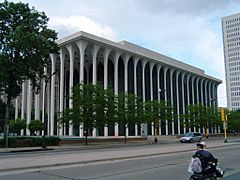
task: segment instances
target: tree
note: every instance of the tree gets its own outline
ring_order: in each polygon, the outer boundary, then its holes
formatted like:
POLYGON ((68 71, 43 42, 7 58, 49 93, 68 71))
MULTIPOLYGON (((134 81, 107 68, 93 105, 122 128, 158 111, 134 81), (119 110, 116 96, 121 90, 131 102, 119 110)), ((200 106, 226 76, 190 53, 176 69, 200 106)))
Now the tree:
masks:
POLYGON ((10 120, 9 123, 9 131, 12 133, 16 133, 17 135, 21 135, 21 130, 26 128, 26 121, 22 119, 18 119, 14 120, 10 120))
POLYGON ((236 131, 240 131, 240 110, 236 110, 238 111, 233 111, 229 112, 227 121, 228 125, 228 130, 231 131, 235 132, 236 131))
POLYGON ((44 125, 42 121, 38 120, 32 120, 28 125, 28 129, 29 129, 32 135, 36 133, 34 132, 39 132, 43 130, 44 129, 44 125))
MULTIPOLYGON (((170 106, 170 103, 165 101, 149 100, 150 101, 146 101, 144 105, 145 109, 145 122, 152 123, 153 121, 154 125, 154 133, 156 138, 157 135, 159 134, 157 129, 159 129, 159 125, 160 125, 162 120, 172 121, 174 115, 173 114, 173 108, 171 104, 170 106)), ((157 139, 155 138, 155 142, 156 143, 157 143, 157 139)))
POLYGON ((59 48, 55 41, 57 38, 57 33, 53 30, 47 28, 48 18, 44 12, 39 12, 34 8, 29 8, 28 4, 4 1, 3 3, 0 3, 0 64, 0 93, 6 95, 7 101, 4 128, 4 137, 6 138, 7 128, 9 117, 9 108, 11 100, 20 94, 23 81, 28 79, 30 79, 34 89, 40 85, 40 81, 44 76, 44 67, 46 67, 49 57, 49 53, 57 53, 59 48))

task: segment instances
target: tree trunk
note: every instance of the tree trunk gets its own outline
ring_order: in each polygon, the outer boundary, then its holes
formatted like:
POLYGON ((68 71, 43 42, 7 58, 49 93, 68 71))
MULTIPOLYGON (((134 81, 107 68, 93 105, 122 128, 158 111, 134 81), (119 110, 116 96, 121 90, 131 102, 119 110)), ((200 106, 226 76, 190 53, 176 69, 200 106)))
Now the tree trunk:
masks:
MULTIPOLYGON (((6 110, 5 116, 4 127, 4 140, 6 141, 7 140, 8 132, 7 133, 8 129, 9 115, 10 104, 11 100, 10 101, 11 97, 10 99, 8 95, 7 99, 6 110)), ((7 147, 7 142, 6 145, 7 147)))

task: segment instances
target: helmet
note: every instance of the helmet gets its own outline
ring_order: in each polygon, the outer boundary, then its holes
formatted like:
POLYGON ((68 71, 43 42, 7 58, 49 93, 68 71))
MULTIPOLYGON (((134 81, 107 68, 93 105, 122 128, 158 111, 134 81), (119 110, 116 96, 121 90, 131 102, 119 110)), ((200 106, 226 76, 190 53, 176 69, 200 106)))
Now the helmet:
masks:
POLYGON ((197 143, 197 147, 203 149, 205 146, 206 148, 206 143, 202 141, 203 142, 197 143))

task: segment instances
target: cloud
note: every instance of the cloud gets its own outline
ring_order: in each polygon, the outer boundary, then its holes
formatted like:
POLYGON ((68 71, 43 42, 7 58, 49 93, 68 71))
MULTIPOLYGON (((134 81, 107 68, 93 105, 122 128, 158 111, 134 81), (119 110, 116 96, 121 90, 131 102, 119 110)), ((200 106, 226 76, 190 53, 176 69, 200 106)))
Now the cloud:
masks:
POLYGON ((109 26, 95 21, 87 17, 83 16, 79 16, 75 15, 76 16, 71 16, 67 17, 63 16, 52 17, 49 23, 50 27, 54 28, 58 33, 59 31, 59 38, 61 38, 63 37, 79 31, 83 31, 102 37, 113 40, 116 40, 117 38, 117 33, 109 26))

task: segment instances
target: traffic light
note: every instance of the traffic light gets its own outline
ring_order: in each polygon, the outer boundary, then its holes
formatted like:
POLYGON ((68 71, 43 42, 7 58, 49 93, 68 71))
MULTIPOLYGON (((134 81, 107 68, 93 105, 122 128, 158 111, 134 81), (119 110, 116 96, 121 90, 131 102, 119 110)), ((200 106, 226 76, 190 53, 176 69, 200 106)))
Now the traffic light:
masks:
POLYGON ((225 121, 225 113, 224 108, 222 108, 220 109, 221 115, 222 122, 223 121, 225 121))

